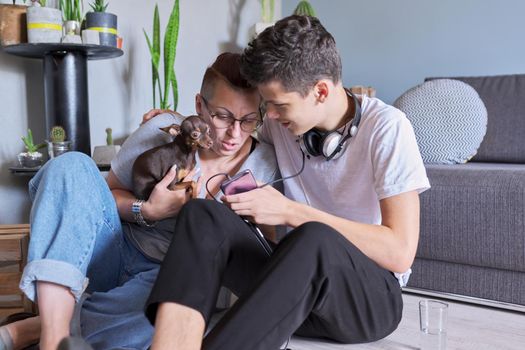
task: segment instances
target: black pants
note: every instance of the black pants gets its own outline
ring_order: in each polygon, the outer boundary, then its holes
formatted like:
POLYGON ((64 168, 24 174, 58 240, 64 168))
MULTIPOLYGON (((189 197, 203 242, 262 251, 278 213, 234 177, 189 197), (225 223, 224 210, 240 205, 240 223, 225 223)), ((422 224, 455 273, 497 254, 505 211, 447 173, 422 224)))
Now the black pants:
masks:
POLYGON ((146 314, 153 324, 158 304, 162 302, 175 302, 198 310, 209 321, 221 284, 231 289, 240 298, 203 341, 203 349, 214 350, 260 349, 265 350, 278 349, 292 333, 303 336, 326 338, 344 343, 358 343, 374 341, 383 338, 395 330, 401 318, 402 302, 400 286, 392 273, 379 267, 339 233, 328 226, 317 222, 306 223, 290 232, 278 245, 271 257, 267 255, 246 223, 224 205, 210 200, 192 200, 184 206, 179 215, 173 239, 161 268, 156 282, 146 306, 146 314))

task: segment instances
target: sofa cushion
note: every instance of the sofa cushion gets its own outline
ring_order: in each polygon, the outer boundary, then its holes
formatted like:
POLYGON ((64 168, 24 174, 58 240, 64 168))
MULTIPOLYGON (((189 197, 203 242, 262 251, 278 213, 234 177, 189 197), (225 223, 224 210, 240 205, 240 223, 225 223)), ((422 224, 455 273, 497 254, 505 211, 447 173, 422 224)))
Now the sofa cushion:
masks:
POLYGON ((427 174, 432 185, 431 189, 421 194, 421 215, 420 238, 416 257, 424 259, 433 260, 505 270, 525 272, 525 165, 520 164, 486 163, 469 163, 461 165, 426 165, 427 174))
POLYGON ((404 112, 412 124, 424 163, 441 164, 447 164, 464 163, 474 156, 484 137, 487 125, 487 111, 477 92, 469 85, 458 80, 441 79, 428 81, 407 91, 394 102, 395 106, 404 112))
POLYGON ((492 300, 508 303, 516 304, 525 306, 525 273, 516 271, 495 269, 491 268, 460 264, 437 260, 431 260, 416 258, 412 267, 413 272, 408 283, 408 287, 412 287, 426 289, 435 292, 442 292, 492 300))
MULTIPOLYGON (((485 76, 479 77, 456 77, 452 78, 469 84, 476 90, 486 106, 488 113, 488 122, 486 135, 477 153, 471 161, 489 162, 525 163, 525 74, 515 75, 485 76)), ((428 78, 428 80, 439 78, 428 78)))

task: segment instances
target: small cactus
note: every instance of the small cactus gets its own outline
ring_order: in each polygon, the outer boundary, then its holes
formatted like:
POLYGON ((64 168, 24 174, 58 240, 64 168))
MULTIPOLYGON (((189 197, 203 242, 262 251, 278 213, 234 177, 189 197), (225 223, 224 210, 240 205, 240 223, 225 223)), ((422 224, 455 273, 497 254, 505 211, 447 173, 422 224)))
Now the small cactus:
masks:
POLYGON ((316 14, 313 8, 309 2, 305 0, 301 0, 298 4, 293 13, 295 15, 307 16, 316 17, 316 14))
POLYGON ((59 126, 54 126, 51 130, 50 135, 50 139, 52 143, 64 142, 66 138, 66 133, 63 127, 59 126))
POLYGON ((111 128, 107 128, 105 129, 106 135, 106 144, 109 146, 113 145, 112 130, 111 128))

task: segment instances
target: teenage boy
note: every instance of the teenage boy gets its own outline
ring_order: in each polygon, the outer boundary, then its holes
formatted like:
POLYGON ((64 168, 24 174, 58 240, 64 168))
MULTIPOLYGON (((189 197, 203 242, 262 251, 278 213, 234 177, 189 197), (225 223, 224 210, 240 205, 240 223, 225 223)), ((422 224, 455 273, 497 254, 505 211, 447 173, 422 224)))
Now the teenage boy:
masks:
POLYGON ((282 177, 302 172, 284 182, 284 195, 268 186, 223 198, 226 205, 200 200, 190 201, 181 210, 172 242, 147 305, 147 315, 156 327, 152 349, 276 349, 293 333, 304 336, 325 338, 344 343, 370 342, 383 338, 396 329, 402 314, 401 286, 405 284, 416 252, 419 232, 419 193, 430 187, 411 126, 402 112, 378 100, 363 96, 357 99, 344 88, 341 81, 341 61, 333 38, 315 17, 291 16, 281 20, 254 39, 243 54, 242 73, 260 92, 266 117, 259 137, 274 145, 282 177), (259 224, 288 226, 290 231, 269 257, 254 241, 255 236, 242 217, 259 224), (239 296, 239 300, 208 335, 202 340, 220 284, 228 286, 239 296))

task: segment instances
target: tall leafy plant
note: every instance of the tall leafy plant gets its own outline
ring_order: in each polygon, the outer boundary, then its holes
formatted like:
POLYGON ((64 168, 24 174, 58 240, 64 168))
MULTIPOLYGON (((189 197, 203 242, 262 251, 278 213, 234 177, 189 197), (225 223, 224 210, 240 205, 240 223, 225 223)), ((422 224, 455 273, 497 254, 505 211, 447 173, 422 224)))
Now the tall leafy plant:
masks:
POLYGON ((82 12, 83 5, 82 0, 60 0, 60 9, 62 12, 64 21, 76 21, 81 22, 83 17, 82 12))
POLYGON ((151 57, 152 67, 153 108, 157 107, 156 97, 158 92, 160 107, 162 109, 170 108, 176 110, 178 103, 178 86, 174 66, 176 54, 176 48, 178 40, 179 24, 180 13, 179 10, 179 0, 175 0, 173 8, 164 34, 163 57, 163 67, 164 71, 163 77, 164 81, 162 85, 160 77, 161 38, 158 5, 155 6, 154 14, 152 39, 149 37, 145 30, 144 31, 151 57), (173 102, 173 106, 169 102, 170 89, 172 90, 173 102))
POLYGON ((275 4, 274 0, 259 0, 261 1, 262 13, 262 21, 268 23, 272 22, 273 20, 274 14, 275 4))

